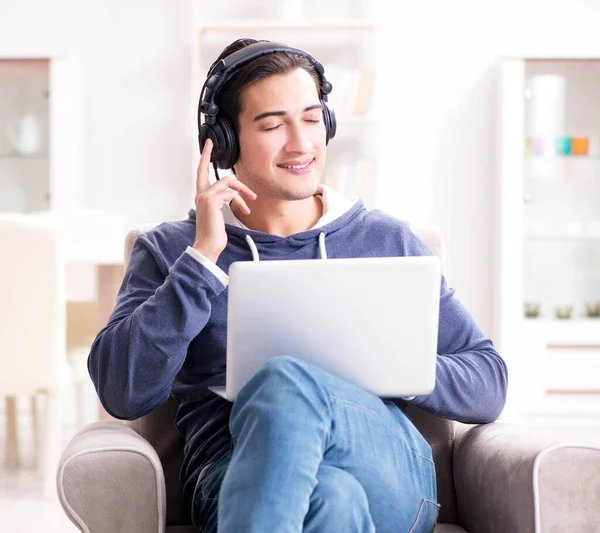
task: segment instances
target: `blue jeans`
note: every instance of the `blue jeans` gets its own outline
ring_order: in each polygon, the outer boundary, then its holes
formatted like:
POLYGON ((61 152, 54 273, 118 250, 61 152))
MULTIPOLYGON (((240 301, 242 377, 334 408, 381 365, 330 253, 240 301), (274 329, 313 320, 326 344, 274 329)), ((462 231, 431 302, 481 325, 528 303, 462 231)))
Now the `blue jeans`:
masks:
POLYGON ((191 512, 195 523, 203 533, 317 533, 335 531, 347 533, 423 533, 432 531, 438 515, 435 470, 430 447, 410 421, 394 403, 379 398, 314 366, 286 355, 268 361, 240 392, 233 406, 230 421, 234 448, 200 475, 191 512))

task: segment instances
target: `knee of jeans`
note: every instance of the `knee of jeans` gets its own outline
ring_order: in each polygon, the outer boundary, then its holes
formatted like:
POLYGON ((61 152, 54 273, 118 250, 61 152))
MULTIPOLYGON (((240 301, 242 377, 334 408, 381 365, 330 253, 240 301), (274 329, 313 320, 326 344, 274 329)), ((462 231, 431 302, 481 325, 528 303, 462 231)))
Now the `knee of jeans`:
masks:
POLYGON ((317 476, 318 482, 311 496, 311 506, 326 508, 328 513, 339 518, 352 515, 354 513, 365 514, 368 510, 369 506, 365 490, 358 480, 351 474, 341 469, 332 467, 326 468, 322 466, 317 476))
POLYGON ((322 413, 326 405, 326 399, 319 392, 320 388, 318 370, 311 365, 292 356, 278 356, 267 361, 246 384, 240 391, 233 405, 230 420, 230 428, 233 434, 237 434, 240 429, 238 425, 248 419, 249 413, 259 413, 263 421, 283 418, 286 422, 293 411, 293 402, 303 402, 314 406, 313 412, 322 413))
POLYGON ((264 363, 255 375, 250 381, 256 383, 262 383, 266 381, 286 381, 298 383, 310 374, 310 365, 304 361, 292 356, 282 355, 273 358, 264 363))
MULTIPOLYGON (((240 411, 247 407, 252 406, 256 407, 263 404, 261 400, 265 394, 270 397, 274 394, 281 395, 283 391, 291 389, 295 390, 302 380, 300 376, 303 362, 291 356, 279 356, 269 360, 261 366, 258 370, 241 389, 236 400, 233 405, 232 414, 232 419, 236 418, 240 411)), ((269 407, 269 411, 274 412, 271 408, 277 405, 270 402, 265 402, 269 407)))
POLYGON ((306 369, 308 365, 306 362, 296 357, 288 355, 281 355, 270 359, 262 365, 260 370, 271 373, 272 372, 295 372, 301 369, 306 369))

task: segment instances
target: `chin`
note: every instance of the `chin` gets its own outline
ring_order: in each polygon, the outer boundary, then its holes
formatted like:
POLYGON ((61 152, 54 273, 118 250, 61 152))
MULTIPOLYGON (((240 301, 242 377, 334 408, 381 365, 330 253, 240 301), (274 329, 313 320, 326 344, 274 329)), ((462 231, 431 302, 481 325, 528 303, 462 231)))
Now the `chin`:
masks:
POLYGON ((309 175, 289 177, 286 172, 286 175, 277 174, 276 178, 270 183, 264 183, 264 192, 269 196, 279 199, 294 201, 307 199, 316 194, 321 180, 321 173, 313 171, 309 175))
POLYGON ((317 191, 317 185, 316 187, 297 189, 292 189, 282 190, 278 196, 280 200, 295 201, 305 200, 315 195, 317 191))
POLYGON ((264 192, 269 196, 274 199, 290 201, 298 201, 307 199, 315 195, 320 183, 317 181, 294 186, 286 187, 279 184, 270 187, 264 192))

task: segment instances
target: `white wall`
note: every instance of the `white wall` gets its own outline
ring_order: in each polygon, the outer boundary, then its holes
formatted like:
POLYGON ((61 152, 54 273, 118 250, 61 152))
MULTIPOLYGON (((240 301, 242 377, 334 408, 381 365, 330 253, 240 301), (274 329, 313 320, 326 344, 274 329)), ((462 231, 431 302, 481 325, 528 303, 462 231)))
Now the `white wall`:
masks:
POLYGON ((145 221, 185 217, 188 208, 193 206, 193 198, 189 199, 190 177, 194 171, 191 160, 193 116, 189 114, 191 17, 191 0, 151 0, 97 0, 81 2, 76 0, 0 0, 0 56, 18 51, 76 54, 81 63, 84 137, 83 158, 86 206, 125 213, 127 227, 145 221))
POLYGON ((382 48, 388 48, 389 54, 382 58, 384 84, 392 89, 388 102, 390 131, 381 154, 383 166, 386 170, 384 184, 380 192, 381 205, 396 215, 414 221, 433 221, 443 229, 447 245, 449 281, 457 290, 457 295, 473 313, 485 332, 492 335, 493 307, 491 300, 494 269, 492 236, 494 212, 493 181, 496 177, 498 159, 496 138, 499 71, 499 62, 503 56, 600 56, 600 2, 596 0, 573 0, 568 4, 552 0, 487 1, 469 0, 423 0, 419 2, 395 2, 394 15, 382 16, 382 48))
MULTIPOLYGON (((382 86, 386 101, 385 129, 382 133, 380 205, 400 218, 439 223, 447 242, 449 280, 486 332, 491 332, 492 316, 491 290, 493 281, 492 239, 494 202, 492 186, 497 164, 495 135, 498 70, 498 59, 504 55, 600 55, 600 4, 597 0, 545 1, 422 0, 418 2, 380 2, 382 86)), ((150 220, 181 218, 191 205, 190 180, 195 170, 189 155, 194 148, 195 108, 190 109, 190 26, 192 0, 100 0, 81 2, 74 0, 0 0, 0 54, 19 48, 77 51, 82 61, 83 76, 85 197, 88 206, 125 212, 127 226, 150 220)))

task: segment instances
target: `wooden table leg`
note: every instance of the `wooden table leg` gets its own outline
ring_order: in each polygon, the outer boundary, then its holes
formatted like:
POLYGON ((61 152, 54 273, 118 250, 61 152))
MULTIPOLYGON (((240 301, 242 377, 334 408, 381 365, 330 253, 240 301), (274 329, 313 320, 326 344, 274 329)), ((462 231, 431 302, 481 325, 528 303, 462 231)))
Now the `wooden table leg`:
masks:
POLYGON ((6 428, 6 465, 7 469, 12 470, 17 469, 20 463, 19 456, 18 441, 17 418, 16 396, 5 396, 6 428))
MULTIPOLYGON (((122 282, 124 271, 123 265, 97 265, 97 298, 98 304, 97 319, 98 331, 105 326, 115 305, 118 292, 122 282)), ((99 407, 99 420, 115 420, 105 410, 100 404, 99 407)))

